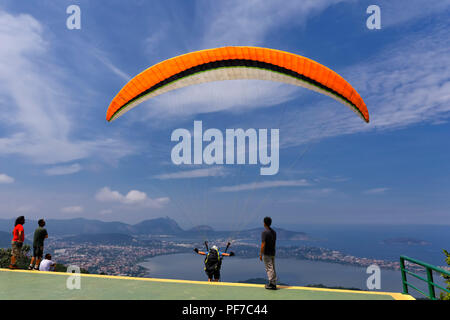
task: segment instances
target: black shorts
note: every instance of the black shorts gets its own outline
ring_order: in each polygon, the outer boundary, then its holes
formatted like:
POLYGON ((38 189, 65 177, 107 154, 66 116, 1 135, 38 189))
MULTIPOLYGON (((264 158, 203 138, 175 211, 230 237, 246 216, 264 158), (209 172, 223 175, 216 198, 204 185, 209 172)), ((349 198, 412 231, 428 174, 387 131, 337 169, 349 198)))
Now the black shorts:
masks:
POLYGON ((43 246, 38 246, 40 247, 33 247, 33 257, 38 258, 42 258, 43 256, 43 246))
POLYGON ((220 270, 216 270, 208 271, 210 270, 205 270, 206 275, 207 273, 208 279, 212 279, 219 280, 220 278, 220 270))

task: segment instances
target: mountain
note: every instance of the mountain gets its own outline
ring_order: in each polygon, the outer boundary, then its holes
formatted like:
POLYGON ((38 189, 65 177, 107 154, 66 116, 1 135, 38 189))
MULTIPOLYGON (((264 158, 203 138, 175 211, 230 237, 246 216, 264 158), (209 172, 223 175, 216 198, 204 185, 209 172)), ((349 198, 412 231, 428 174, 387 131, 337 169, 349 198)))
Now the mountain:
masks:
POLYGON ((179 226, 175 220, 165 217, 167 218, 158 218, 149 220, 145 220, 139 223, 132 226, 133 233, 138 234, 145 234, 147 235, 151 234, 166 235, 174 235, 182 233, 184 230, 179 226))
MULTIPOLYGON (((83 234, 90 233, 90 234, 101 233, 121 233, 128 234, 132 232, 132 229, 130 225, 120 222, 105 222, 97 220, 89 220, 81 218, 75 218, 77 219, 63 220, 50 220, 46 221, 46 227, 49 233, 56 235, 83 234)), ((37 226, 37 222, 33 227, 37 226)))
MULTIPOLYGON (((81 218, 76 218, 74 219, 50 219, 46 220, 46 228, 51 235, 64 236, 82 234, 92 234, 107 233, 126 234, 130 235, 135 234, 167 234, 171 235, 179 233, 183 231, 175 221, 169 218, 161 218, 146 220, 134 225, 130 225, 122 222, 106 222, 98 220, 92 220, 81 218)), ((27 220, 24 226, 26 237, 31 237, 37 225, 37 221, 33 220, 27 220)), ((11 219, 0 219, 0 231, 11 232, 13 228, 14 221, 11 219)))
MULTIPOLYGON (((82 218, 77 218, 73 219, 68 219, 60 220, 52 219, 46 220, 46 227, 49 233, 53 235, 66 235, 86 233, 123 233, 127 234, 132 232, 132 228, 130 225, 120 222, 107 222, 96 220, 90 220, 82 218)), ((30 237, 38 225, 36 220, 27 220, 24 226, 26 237, 30 237)), ((0 230, 2 231, 11 232, 14 224, 14 220, 0 219, 0 230)))
MULTIPOLYGON (((162 218, 149 219, 133 225, 128 224, 121 222, 106 222, 98 220, 93 220, 81 218, 69 219, 50 219, 46 220, 46 228, 51 236, 62 236, 66 237, 71 236, 82 235, 86 238, 89 235, 109 234, 104 238, 98 237, 99 242, 114 238, 116 234, 127 235, 128 239, 124 237, 117 240, 128 242, 131 236, 140 236, 161 235, 176 236, 180 238, 194 239, 199 238, 203 239, 224 238, 234 238, 258 240, 260 239, 263 228, 256 228, 247 230, 227 231, 217 231, 207 225, 200 225, 187 230, 182 229, 175 220, 168 217, 160 217, 162 218)), ((295 232, 279 228, 275 228, 278 240, 311 240, 308 235, 302 232, 295 232)), ((14 219, 0 219, 0 230, 8 234, 2 236, 7 242, 13 227, 14 219)), ((37 226, 37 221, 33 220, 27 220, 24 226, 26 239, 32 239, 34 231, 37 226)))
POLYGON ((10 235, 14 227, 14 219, 0 219, 0 231, 7 232, 8 232, 10 235))
POLYGON ((12 236, 10 232, 8 232, 0 231, 0 248, 6 248, 11 247, 11 242, 12 236))
MULTIPOLYGON (((8 232, 0 231, 0 248, 11 248, 12 232, 8 232)), ((24 244, 31 245, 32 245, 32 240, 30 243, 29 239, 25 239, 25 240, 24 244)))

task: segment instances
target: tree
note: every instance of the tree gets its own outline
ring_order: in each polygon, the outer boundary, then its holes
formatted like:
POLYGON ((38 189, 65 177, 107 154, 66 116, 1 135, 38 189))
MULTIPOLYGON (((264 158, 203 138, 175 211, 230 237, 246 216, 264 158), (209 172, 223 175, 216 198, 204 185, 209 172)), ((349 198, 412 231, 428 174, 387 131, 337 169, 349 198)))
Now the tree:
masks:
MULTIPOLYGON (((22 249, 22 254, 21 258, 17 259, 16 265, 20 269, 27 269, 30 263, 31 259, 28 255, 31 249, 30 245, 23 245, 22 249)), ((0 268, 7 268, 10 264, 12 249, 10 248, 6 249, 0 248, 0 268)), ((68 267, 62 264, 56 263, 55 270, 57 272, 66 272, 68 267)), ((83 273, 90 273, 85 269, 81 267, 80 272, 83 273)))
MULTIPOLYGON (((441 293, 440 295, 440 299, 443 300, 450 300, 450 293, 441 293)), ((450 267, 450 253, 444 249, 443 250, 443 251, 446 256, 446 262, 450 267)), ((444 277, 446 284, 447 282, 447 289, 449 289, 450 291, 450 276, 444 275, 443 274, 443 279, 444 277)))

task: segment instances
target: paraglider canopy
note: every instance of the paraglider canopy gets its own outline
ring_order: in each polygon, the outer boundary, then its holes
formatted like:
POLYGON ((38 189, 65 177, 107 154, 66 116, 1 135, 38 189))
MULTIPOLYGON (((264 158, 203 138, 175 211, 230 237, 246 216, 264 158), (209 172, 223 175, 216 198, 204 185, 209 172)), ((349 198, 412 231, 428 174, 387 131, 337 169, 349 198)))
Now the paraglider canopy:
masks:
POLYGON ((175 89, 201 83, 226 80, 249 79, 276 81, 304 87, 325 94, 349 107, 365 121, 369 123, 369 114, 365 103, 356 90, 344 79, 334 71, 310 59, 291 53, 273 49, 254 47, 237 47, 233 46, 196 51, 168 59, 150 67, 133 78, 123 87, 110 104, 106 116, 107 121, 112 121, 139 104, 146 100, 175 89))

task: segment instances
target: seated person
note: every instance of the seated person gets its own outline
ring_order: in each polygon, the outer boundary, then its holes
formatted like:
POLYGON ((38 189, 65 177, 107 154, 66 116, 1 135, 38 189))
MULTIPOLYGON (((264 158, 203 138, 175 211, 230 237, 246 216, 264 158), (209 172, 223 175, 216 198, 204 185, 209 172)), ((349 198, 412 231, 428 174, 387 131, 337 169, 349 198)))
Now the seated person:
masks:
POLYGON ((50 254, 46 254, 45 257, 45 259, 41 261, 39 268, 39 271, 55 271, 55 269, 56 263, 50 259, 52 258, 50 254))

